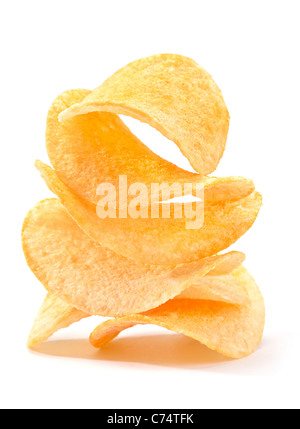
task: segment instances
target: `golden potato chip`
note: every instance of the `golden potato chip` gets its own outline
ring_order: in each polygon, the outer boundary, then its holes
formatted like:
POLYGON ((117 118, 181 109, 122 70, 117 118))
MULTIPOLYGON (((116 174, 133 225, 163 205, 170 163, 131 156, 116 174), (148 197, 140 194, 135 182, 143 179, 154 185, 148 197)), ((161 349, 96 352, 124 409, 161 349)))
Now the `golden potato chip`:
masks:
POLYGON ((48 293, 36 317, 28 339, 27 346, 31 348, 46 340, 57 331, 67 327, 83 318, 88 317, 89 315, 69 305, 60 299, 48 293))
POLYGON ((205 176, 202 183, 203 187, 204 195, 204 201, 210 203, 214 203, 221 202, 225 200, 230 201, 241 199, 246 197, 256 190, 252 180, 242 177, 238 176, 220 177, 211 177, 205 176))
POLYGON ((197 284, 195 284, 186 289, 173 299, 194 299, 218 301, 236 304, 243 304, 249 300, 247 290, 239 280, 238 278, 234 277, 230 274, 216 275, 212 276, 210 271, 207 275, 197 281, 197 284))
POLYGON ((215 170, 224 152, 229 124, 229 115, 220 90, 209 74, 193 60, 179 55, 169 54, 160 54, 134 61, 118 71, 109 78, 99 87, 86 96, 84 100, 71 106, 60 114, 60 120, 64 121, 76 115, 99 111, 130 116, 148 124, 155 128, 168 138, 176 143, 181 151, 187 158, 194 169, 202 175, 210 173, 215 170))
MULTIPOLYGON (((118 190, 120 186, 120 176, 126 176, 126 186, 128 190, 133 183, 143 183, 147 188, 152 203, 167 199, 159 187, 150 186, 154 184, 170 185, 170 198, 181 196, 184 190, 184 184, 191 184, 191 191, 196 195, 196 184, 204 187, 204 201, 214 201, 239 199, 247 196, 254 191, 254 186, 251 180, 240 177, 228 177, 224 178, 206 177, 182 169, 156 155, 135 136, 129 130, 117 115, 105 112, 95 112, 88 114, 76 116, 64 122, 58 122, 58 115, 63 111, 74 104, 83 101, 90 91, 79 89, 64 92, 54 100, 47 117, 46 142, 47 149, 50 160, 59 178, 76 193, 90 202, 96 204, 99 200, 97 193, 98 186, 103 183, 110 183, 118 190)), ((144 205, 149 202, 146 198, 144 205)))
MULTIPOLYGON (((210 274, 220 270, 224 272, 228 272, 234 267, 238 267, 244 259, 244 255, 239 252, 231 252, 219 261, 215 268, 209 272, 202 278, 197 280, 198 284, 189 287, 173 299, 191 298, 189 299, 203 299, 234 303, 240 303, 244 302, 248 299, 248 295, 244 287, 236 281, 232 281, 232 276, 225 275, 212 277, 210 274)), ((33 348, 43 341, 45 341, 56 332, 61 329, 69 327, 72 324, 79 321, 83 318, 89 317, 90 315, 79 310, 56 297, 48 293, 36 317, 28 339, 27 346, 33 348)))
POLYGON ((207 274, 208 276, 219 277, 224 275, 229 274, 238 267, 245 261, 245 254, 241 252, 239 252, 233 251, 234 255, 233 255, 221 264, 217 265, 214 269, 210 270, 207 274))
POLYGON ((99 348, 114 338, 123 330, 138 324, 154 324, 185 335, 199 341, 208 347, 226 356, 233 358, 240 358, 248 356, 255 351, 261 340, 264 328, 265 312, 263 298, 254 280, 243 266, 234 271, 231 275, 239 284, 243 284, 249 296, 249 301, 239 305, 203 300, 183 299, 174 299, 156 308, 141 314, 129 315, 122 318, 107 321, 98 326, 91 334, 90 341, 93 346, 99 348))
MULTIPOLYGON (((238 279, 232 280, 234 278, 230 275, 216 276, 210 276, 211 273, 215 273, 218 269, 226 272, 233 267, 238 267, 244 259, 243 254, 239 252, 232 252, 226 255, 214 269, 209 272, 201 279, 197 280, 198 284, 189 287, 173 299, 191 298, 189 299, 202 299, 240 304, 244 302, 248 299, 248 294, 242 284, 239 284, 238 279)), ((27 347, 32 348, 46 340, 56 332, 61 329, 66 328, 83 318, 89 317, 90 315, 79 310, 56 297, 48 293, 36 317, 28 339, 27 347)))
POLYGON ((77 225, 57 199, 49 199, 38 203, 27 215, 24 222, 22 235, 24 252, 28 265, 36 276, 50 293, 85 313, 104 316, 117 316, 144 311, 156 307, 177 295, 211 270, 222 264, 226 266, 234 264, 238 265, 244 260, 244 255, 238 252, 232 252, 203 259, 193 262, 176 266, 148 266, 144 264, 136 264, 104 247, 89 238, 77 225))
MULTIPOLYGON (((216 272, 218 269, 226 272, 233 267, 238 267, 244 259, 243 254, 239 252, 232 252, 226 255, 214 269, 210 271, 201 279, 197 280, 198 284, 189 287, 173 299, 191 298, 189 299, 202 299, 240 304, 244 302, 248 299, 248 295, 242 283, 239 284, 238 279, 233 280, 233 277, 228 275, 218 276, 210 276, 210 274, 216 272)), ((32 348, 45 341, 52 335, 59 330, 68 327, 72 324, 90 315, 81 311, 58 298, 48 293, 36 317, 28 339, 27 346, 32 348)))
POLYGON ((231 245, 251 227, 257 215, 261 205, 261 195, 256 192, 240 200, 213 204, 205 203, 204 218, 204 225, 198 229, 186 229, 185 225, 186 219, 166 218, 141 218, 133 219, 128 217, 123 219, 99 218, 96 213, 96 206, 81 198, 73 192, 60 180, 52 169, 41 162, 37 160, 36 165, 50 190, 56 194, 69 213, 82 229, 94 240, 109 248, 118 254, 130 258, 134 261, 146 264, 173 265, 184 262, 189 262, 216 254, 231 245))

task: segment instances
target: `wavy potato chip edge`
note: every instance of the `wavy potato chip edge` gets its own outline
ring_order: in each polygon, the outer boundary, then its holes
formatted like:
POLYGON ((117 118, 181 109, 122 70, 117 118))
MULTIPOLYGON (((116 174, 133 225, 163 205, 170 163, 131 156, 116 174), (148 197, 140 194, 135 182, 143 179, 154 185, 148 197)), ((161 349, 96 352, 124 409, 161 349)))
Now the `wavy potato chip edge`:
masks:
POLYGON ((231 358, 243 358, 253 353, 260 343, 262 338, 265 319, 265 311, 263 298, 254 280, 242 265, 231 274, 246 286, 249 297, 249 302, 241 305, 234 305, 226 303, 188 299, 171 300, 157 308, 151 310, 142 314, 130 315, 117 319, 107 321, 99 325, 90 335, 90 343, 97 348, 101 348, 118 335, 122 331, 137 324, 154 324, 190 337, 202 343, 211 349, 231 358))

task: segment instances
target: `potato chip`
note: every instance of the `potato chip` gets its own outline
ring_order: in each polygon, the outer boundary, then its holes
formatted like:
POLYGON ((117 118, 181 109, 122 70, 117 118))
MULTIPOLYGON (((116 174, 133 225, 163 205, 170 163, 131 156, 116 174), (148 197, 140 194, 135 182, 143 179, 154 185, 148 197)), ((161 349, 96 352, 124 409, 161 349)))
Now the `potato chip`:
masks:
MULTIPOLYGON (((64 122, 58 122, 58 115, 67 108, 83 100, 90 91, 79 89, 64 92, 54 100, 47 117, 46 144, 50 160, 59 178, 76 193, 90 202, 96 204, 99 200, 97 193, 98 186, 103 183, 111 183, 118 191, 120 182, 120 176, 126 176, 126 185, 128 190, 133 183, 143 183, 147 188, 152 203, 166 199, 161 191, 150 184, 164 184, 170 186, 170 198, 181 196, 184 190, 184 184, 188 183, 192 185, 193 194, 196 195, 196 185, 204 187, 204 201, 214 201, 239 199, 247 196, 255 190, 252 180, 239 177, 228 177, 224 178, 206 177, 182 169, 156 155, 135 136, 129 130, 117 115, 105 112, 95 112, 88 114, 76 116, 64 122)), ((148 204, 148 199, 145 199, 144 205, 148 204)))
POLYGON ((58 298, 48 293, 36 317, 28 339, 27 346, 30 348, 34 347, 38 344, 46 340, 57 331, 63 328, 66 328, 72 324, 84 318, 89 316, 89 315, 75 308, 58 298))
MULTIPOLYGON (((245 288, 237 280, 233 281, 231 275, 215 276, 213 277, 209 275, 219 270, 227 273, 233 269, 233 267, 238 267, 244 259, 244 255, 239 252, 231 252, 219 261, 215 268, 207 273, 203 278, 197 280, 198 284, 189 287, 173 299, 191 298, 189 299, 202 299, 234 303, 243 303, 249 298, 245 288)), ((48 293, 36 317, 28 339, 27 347, 32 348, 45 341, 56 332, 61 329, 69 327, 72 324, 79 321, 83 318, 89 317, 90 315, 79 310, 56 297, 48 293)))
MULTIPOLYGON (((247 291, 237 278, 233 282, 233 276, 228 275, 218 276, 210 276, 210 274, 219 268, 226 271, 230 267, 239 266, 243 259, 243 255, 239 252, 232 252, 226 256, 216 268, 209 272, 201 279, 197 280, 198 284, 189 287, 173 299, 180 299, 184 298, 191 299, 202 299, 240 304, 246 302, 248 299, 247 291)), ((45 341, 56 332, 61 329, 69 327, 72 324, 79 321, 83 318, 89 317, 90 315, 79 310, 56 297, 48 293, 36 317, 28 339, 27 347, 32 348, 45 341)))
POLYGON ((185 219, 165 218, 141 218, 133 219, 128 217, 123 219, 99 218, 96 213, 96 206, 79 197, 74 193, 60 180, 52 169, 38 160, 36 165, 50 190, 56 194, 69 213, 82 229, 94 240, 109 248, 118 254, 130 258, 134 261, 146 264, 173 265, 184 262, 189 262, 216 254, 231 245, 251 227, 257 215, 261 205, 261 195, 256 192, 240 200, 213 204, 205 203, 204 224, 200 229, 186 229, 185 219))
POLYGON ((118 71, 109 78, 99 87, 86 96, 84 100, 71 106, 60 114, 60 120, 64 121, 76 115, 99 111, 130 116, 148 124, 155 128, 168 138, 177 144, 182 153, 186 156, 193 168, 202 175, 208 174, 215 170, 224 152, 229 124, 229 115, 220 90, 209 74, 193 60, 179 55, 169 54, 160 54, 134 61, 118 71))
POLYGON ((219 301, 234 304, 241 304, 246 303, 249 299, 247 291, 238 278, 232 276, 231 274, 216 275, 212 276, 210 271, 207 275, 197 281, 197 284, 195 284, 186 289, 173 299, 194 299, 219 301))
POLYGON ((141 312, 156 307, 177 295, 211 270, 222 264, 226 266, 234 264, 238 265, 244 260, 244 255, 239 252, 233 252, 223 255, 218 255, 193 262, 172 267, 160 266, 148 266, 144 264, 136 264, 91 240, 77 225, 57 199, 49 199, 38 203, 27 215, 24 222, 22 235, 24 252, 28 265, 47 290, 53 295, 61 299, 66 303, 86 313, 104 316, 118 316, 131 313, 141 312))
POLYGON ((90 341, 94 347, 100 348, 117 336, 121 331, 137 324, 154 324, 188 336, 202 343, 211 349, 231 358, 240 358, 248 356, 255 351, 261 340, 264 327, 265 315, 264 302, 260 292, 254 280, 243 266, 234 271, 231 275, 239 284, 243 284, 249 296, 249 302, 238 305, 204 300, 182 299, 173 299, 159 307, 141 314, 129 315, 122 318, 107 321, 98 326, 91 334, 90 341))

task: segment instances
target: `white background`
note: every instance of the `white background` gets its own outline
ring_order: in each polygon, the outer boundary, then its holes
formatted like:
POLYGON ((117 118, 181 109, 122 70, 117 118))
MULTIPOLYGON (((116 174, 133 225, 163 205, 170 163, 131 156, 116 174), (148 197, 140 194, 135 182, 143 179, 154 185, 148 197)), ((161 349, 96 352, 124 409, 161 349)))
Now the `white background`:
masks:
MULTIPOLYGON (((300 299, 299 265, 299 138, 300 90, 299 43, 299 1, 178 1, 172 0, 128 1, 31 1, 2 2, 0 11, 1 51, 1 129, 1 302, 0 406, 14 408, 69 407, 73 408, 182 407, 210 408, 299 407, 300 299), (21 249, 20 232, 24 215, 40 199, 51 196, 33 165, 35 158, 48 162, 44 142, 45 118, 51 101, 62 91, 79 87, 93 89, 116 70, 131 61, 152 54, 166 52, 177 53, 192 57, 212 74, 222 91, 231 116, 230 128, 226 152, 215 175, 241 175, 252 178, 264 198, 264 205, 253 228, 231 248, 247 253, 246 266, 254 276, 265 297, 267 315, 264 339, 256 353, 241 361, 226 360, 193 341, 155 327, 138 327, 126 332, 101 353, 90 347, 87 340, 89 333, 102 318, 87 319, 56 335, 35 352, 26 350, 26 339, 36 312, 45 294, 44 290, 26 265, 21 249)), ((188 165, 175 146, 149 127, 134 120, 126 119, 135 133, 156 152, 181 166, 188 165)))

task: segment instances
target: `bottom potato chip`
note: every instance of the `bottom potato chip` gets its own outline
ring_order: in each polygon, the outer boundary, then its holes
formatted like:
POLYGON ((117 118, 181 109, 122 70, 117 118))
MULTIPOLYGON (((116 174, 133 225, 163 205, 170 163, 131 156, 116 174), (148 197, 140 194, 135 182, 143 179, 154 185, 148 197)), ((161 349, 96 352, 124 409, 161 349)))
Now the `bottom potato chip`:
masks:
MULTIPOLYGON (((98 184, 108 181, 118 189, 120 175, 126 175, 128 188, 131 184, 142 183, 146 186, 152 202, 163 201, 163 193, 150 186, 154 183, 171 185, 175 183, 180 184, 179 189, 175 190, 169 198, 181 196, 181 189, 185 183, 192 183, 194 194, 198 186, 202 184, 204 188, 205 201, 238 200, 251 194, 254 190, 254 185, 251 180, 240 177, 207 177, 184 170, 162 158, 153 152, 136 137, 130 131, 117 115, 105 112, 95 112, 84 115, 79 115, 62 122, 58 120, 59 114, 72 105, 83 102, 85 97, 92 92, 84 89, 65 91, 56 98, 49 110, 47 118, 46 141, 47 151, 51 162, 59 178, 74 192, 81 197, 92 203, 97 204, 99 200, 97 193, 98 184)), ((146 198, 146 206, 149 198, 146 198)))
POLYGON ((39 310, 35 320, 28 339, 27 346, 31 348, 46 340, 58 330, 67 327, 83 318, 88 317, 89 315, 71 306, 60 299, 48 293, 42 305, 39 310))
MULTIPOLYGON (((235 258, 230 258, 227 265, 225 262, 207 274, 199 280, 198 284, 190 287, 174 298, 179 299, 185 298, 190 299, 202 299, 240 304, 249 300, 247 291, 237 277, 230 275, 229 270, 232 265, 230 261, 235 258), (210 276, 211 272, 215 273, 221 265, 227 274, 216 276, 210 276)), ((83 318, 89 317, 90 315, 79 310, 56 297, 48 293, 36 317, 30 333, 27 345, 31 348, 46 340, 57 331, 67 327, 83 318)))
MULTIPOLYGON (((90 342, 95 348, 100 348, 117 336, 123 330, 138 324, 154 324, 188 336, 202 343, 211 349, 231 358, 240 358, 248 356, 255 351, 261 340, 264 327, 265 311, 263 298, 254 280, 242 265, 231 273, 232 279, 243 285, 247 291, 249 298, 249 302, 239 305, 206 300, 182 299, 173 299, 155 309, 139 314, 131 315, 116 319, 107 321, 99 325, 90 336, 90 342)), ((211 277, 211 286, 213 289, 214 277, 211 277)))

